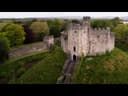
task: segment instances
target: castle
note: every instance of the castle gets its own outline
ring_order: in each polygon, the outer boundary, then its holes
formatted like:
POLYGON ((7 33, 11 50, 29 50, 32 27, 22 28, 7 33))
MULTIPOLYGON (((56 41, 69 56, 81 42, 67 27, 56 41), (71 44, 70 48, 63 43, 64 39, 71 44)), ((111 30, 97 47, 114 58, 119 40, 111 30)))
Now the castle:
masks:
POLYGON ((67 29, 65 31, 61 32, 61 47, 63 48, 64 52, 68 54, 71 58, 72 60, 76 60, 78 58, 76 57, 85 56, 94 56, 103 54, 107 51, 110 52, 114 47, 115 37, 113 32, 110 32, 110 28, 103 28, 105 29, 97 28, 99 29, 95 28, 91 28, 90 25, 90 17, 86 16, 87 17, 83 17, 83 19, 82 23, 77 22, 73 22, 67 26, 67 29))

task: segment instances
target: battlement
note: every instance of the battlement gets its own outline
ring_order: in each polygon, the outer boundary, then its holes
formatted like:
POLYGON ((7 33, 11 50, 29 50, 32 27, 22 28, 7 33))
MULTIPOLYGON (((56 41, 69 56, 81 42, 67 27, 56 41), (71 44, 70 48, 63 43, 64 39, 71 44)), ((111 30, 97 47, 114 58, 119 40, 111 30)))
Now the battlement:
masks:
POLYGON ((85 16, 84 15, 83 20, 86 20, 88 21, 92 18, 90 16, 85 16))
POLYGON ((93 32, 99 32, 97 31, 102 32, 110 32, 110 28, 109 27, 105 28, 99 28, 101 27, 97 28, 91 28, 89 29, 93 32))
POLYGON ((69 54, 71 57, 72 60, 73 58, 73 56, 83 56, 81 55, 88 56, 96 56, 98 54, 103 54, 107 51, 111 51, 114 47, 115 37, 113 32, 111 32, 109 27, 105 28, 94 28, 90 27, 90 17, 88 16, 84 17, 83 16, 83 20, 82 22, 80 21, 74 21, 67 26, 67 30, 63 32, 61 32, 61 45, 65 53, 69 54))
POLYGON ((71 26, 67 26, 73 29, 71 30, 79 29, 77 30, 81 30, 85 29, 85 25, 87 27, 86 25, 88 25, 89 30, 93 31, 91 32, 96 32, 100 31, 105 32, 110 32, 110 28, 109 27, 103 28, 91 28, 90 24, 88 23, 90 23, 90 19, 92 19, 88 16, 84 16, 83 19, 82 24, 81 22, 77 20, 73 20, 71 24, 69 25, 71 26))

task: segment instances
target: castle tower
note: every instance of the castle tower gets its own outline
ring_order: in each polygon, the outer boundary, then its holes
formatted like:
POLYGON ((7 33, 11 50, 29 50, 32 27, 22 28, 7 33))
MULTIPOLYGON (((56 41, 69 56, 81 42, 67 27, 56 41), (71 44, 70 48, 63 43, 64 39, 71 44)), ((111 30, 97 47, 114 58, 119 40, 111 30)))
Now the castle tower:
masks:
POLYGON ((88 16, 84 17, 83 16, 83 20, 82 23, 78 21, 72 22, 68 28, 68 29, 61 33, 61 44, 64 51, 66 53, 69 55, 71 60, 77 60, 78 57, 83 56, 94 56, 100 54, 104 54, 107 50, 111 51, 114 47, 114 35, 110 30, 110 29, 106 28, 108 29, 99 29, 101 28, 96 29, 92 29, 90 26, 90 17, 88 16))
POLYGON ((91 27, 90 26, 90 17, 88 16, 84 17, 83 18, 83 26, 91 27))
POLYGON ((82 40, 81 43, 82 41, 81 46, 82 50, 81 48, 82 51, 82 55, 84 56, 87 56, 89 49, 89 36, 90 22, 90 17, 88 16, 84 17, 86 16, 83 17, 82 30, 83 28, 82 34, 80 38, 82 40))
POLYGON ((68 41, 68 46, 69 44, 68 49, 70 53, 70 56, 72 60, 76 60, 79 53, 79 43, 80 43, 79 39, 80 41, 79 37, 81 32, 81 28, 79 27, 81 27, 80 22, 76 21, 73 21, 72 24, 71 29, 72 30, 68 31, 68 38, 69 36, 68 41))

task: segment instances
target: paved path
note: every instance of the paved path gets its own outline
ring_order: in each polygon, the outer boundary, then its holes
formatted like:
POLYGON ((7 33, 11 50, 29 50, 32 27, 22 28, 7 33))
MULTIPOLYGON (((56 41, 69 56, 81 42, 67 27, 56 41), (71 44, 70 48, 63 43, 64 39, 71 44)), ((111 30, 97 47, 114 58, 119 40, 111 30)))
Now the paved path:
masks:
POLYGON ((46 50, 47 49, 45 44, 42 43, 44 42, 36 42, 38 43, 28 44, 27 44, 21 47, 22 48, 17 48, 10 51, 9 56, 10 57, 12 58, 13 57, 21 56, 29 54, 36 52, 43 51, 41 50, 46 50))
POLYGON ((58 78, 57 84, 71 84, 71 79, 75 70, 76 66, 78 63, 78 61, 76 62, 70 60, 66 60, 62 71, 62 75, 58 78))

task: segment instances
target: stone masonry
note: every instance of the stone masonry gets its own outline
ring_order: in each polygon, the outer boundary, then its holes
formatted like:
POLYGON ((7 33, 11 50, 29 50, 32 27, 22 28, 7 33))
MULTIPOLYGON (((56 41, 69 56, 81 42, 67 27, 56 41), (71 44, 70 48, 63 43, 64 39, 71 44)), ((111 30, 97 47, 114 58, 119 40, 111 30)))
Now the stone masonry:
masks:
POLYGON ((78 57, 83 56, 94 56, 103 54, 107 51, 110 52, 114 47, 115 37, 113 32, 110 32, 110 28, 101 29, 101 28, 96 29, 96 28, 94 29, 90 27, 90 17, 86 16, 88 17, 83 17, 83 19, 82 23, 77 22, 73 22, 67 26, 67 29, 65 31, 61 32, 61 47, 63 48, 64 52, 68 54, 71 58, 73 60, 74 60, 78 57))

